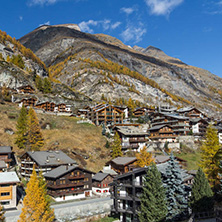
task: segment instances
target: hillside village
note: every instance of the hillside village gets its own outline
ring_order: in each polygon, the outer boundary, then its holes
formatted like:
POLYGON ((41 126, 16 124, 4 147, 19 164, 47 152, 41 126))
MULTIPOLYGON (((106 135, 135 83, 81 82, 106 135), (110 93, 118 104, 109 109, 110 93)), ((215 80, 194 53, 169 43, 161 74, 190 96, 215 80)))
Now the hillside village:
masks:
MULTIPOLYGON (((47 184, 47 191, 53 200, 57 202, 95 197, 103 197, 110 196, 114 201, 111 210, 111 215, 119 215, 120 221, 136 221, 137 215, 135 209, 139 209, 140 205, 140 196, 142 192, 142 177, 146 176, 147 168, 138 168, 136 155, 146 146, 146 152, 151 152, 159 171, 163 177, 166 173, 166 169, 172 158, 169 152, 180 153, 183 145, 188 146, 192 149, 198 149, 205 136, 208 125, 213 124, 218 133, 218 140, 221 144, 222 126, 220 121, 212 119, 195 107, 190 107, 178 108, 166 106, 152 107, 139 107, 134 110, 129 109, 127 106, 120 106, 102 103, 92 106, 88 106, 78 109, 75 114, 71 110, 71 104, 57 104, 48 102, 38 103, 32 96, 32 88, 28 86, 16 90, 15 96, 22 95, 23 98, 28 98, 16 102, 18 107, 33 108, 37 113, 39 112, 45 115, 62 115, 79 118, 79 124, 88 123, 101 128, 102 135, 112 144, 114 135, 117 133, 120 139, 123 156, 110 159, 98 172, 94 172, 79 165, 76 160, 71 158, 61 150, 27 151, 18 156, 13 151, 13 147, 5 145, 0 147, 0 162, 1 178, 0 183, 5 185, 1 188, 1 203, 5 209, 16 208, 19 203, 21 203, 24 193, 21 188, 30 177, 34 166, 36 173, 42 172, 47 184), (20 201, 16 200, 19 196, 20 201), (16 190, 17 185, 20 188, 16 190), (5 188, 6 184, 9 188, 5 188), (120 193, 116 191, 120 189, 120 193)), ((197 171, 193 169, 187 170, 187 161, 177 156, 176 159, 180 165, 183 182, 188 188, 192 186, 197 171)))

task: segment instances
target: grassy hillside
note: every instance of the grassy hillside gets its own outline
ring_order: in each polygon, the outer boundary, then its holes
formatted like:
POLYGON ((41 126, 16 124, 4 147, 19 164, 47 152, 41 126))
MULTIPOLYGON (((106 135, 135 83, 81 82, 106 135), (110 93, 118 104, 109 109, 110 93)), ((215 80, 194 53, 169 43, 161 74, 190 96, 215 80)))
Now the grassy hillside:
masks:
MULTIPOLYGON (((42 150, 53 149, 60 149, 67 153, 70 157, 76 160, 79 164, 88 169, 96 172, 101 169, 105 162, 109 160, 109 149, 105 148, 106 140, 101 133, 101 128, 95 126, 90 124, 77 124, 77 118, 73 117, 61 117, 52 115, 42 114, 37 114, 40 124, 42 128, 42 132, 45 142, 45 144, 42 150), (44 127, 48 124, 50 126, 50 130, 44 127), (74 155, 71 151, 75 151, 78 155, 74 155)), ((8 128, 16 132, 16 126, 17 118, 19 114, 19 109, 17 105, 7 104, 0 104, 0 145, 6 145, 13 146, 13 149, 17 155, 21 155, 24 151, 19 149, 14 143, 15 139, 15 134, 11 135, 5 132, 8 128)))

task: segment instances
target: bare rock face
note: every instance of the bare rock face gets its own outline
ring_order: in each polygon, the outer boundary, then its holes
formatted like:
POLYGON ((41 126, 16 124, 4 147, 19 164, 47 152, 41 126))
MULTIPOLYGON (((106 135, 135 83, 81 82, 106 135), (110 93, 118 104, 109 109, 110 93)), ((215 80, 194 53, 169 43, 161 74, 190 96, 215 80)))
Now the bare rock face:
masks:
POLYGON ((146 49, 136 46, 132 48, 125 45, 118 39, 102 34, 93 35, 81 32, 78 28, 68 24, 64 25, 41 27, 27 34, 19 40, 23 45, 29 48, 52 70, 57 69, 53 77, 62 83, 84 94, 94 100, 100 100, 102 94, 113 100, 122 97, 129 99, 130 97, 143 103, 154 104, 165 102, 169 102, 175 105, 184 105, 184 102, 178 96, 185 99, 190 105, 194 105, 202 109, 206 112, 216 114, 220 108, 222 88, 222 79, 205 70, 187 65, 178 59, 168 56, 161 50, 152 46, 147 47, 146 49), (125 67, 157 83, 155 86, 148 84, 134 76, 128 76, 125 71, 118 72, 113 69, 93 66, 91 62, 99 61, 104 64, 114 64, 114 66, 120 66, 125 67))

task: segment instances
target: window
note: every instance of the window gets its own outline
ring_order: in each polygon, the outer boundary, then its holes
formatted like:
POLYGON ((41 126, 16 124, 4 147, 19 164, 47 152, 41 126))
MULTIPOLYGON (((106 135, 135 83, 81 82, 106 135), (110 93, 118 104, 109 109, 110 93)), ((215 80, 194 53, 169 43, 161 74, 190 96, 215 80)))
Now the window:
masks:
POLYGON ((8 201, 4 201, 0 202, 1 205, 9 205, 11 203, 8 201))
POLYGON ((88 181, 90 179, 88 178, 84 178, 84 181, 88 181))
POLYGON ((2 195, 0 196, 9 196, 10 194, 10 192, 5 192, 0 194, 2 195))
POLYGON ((84 188, 89 188, 89 185, 84 185, 84 188))

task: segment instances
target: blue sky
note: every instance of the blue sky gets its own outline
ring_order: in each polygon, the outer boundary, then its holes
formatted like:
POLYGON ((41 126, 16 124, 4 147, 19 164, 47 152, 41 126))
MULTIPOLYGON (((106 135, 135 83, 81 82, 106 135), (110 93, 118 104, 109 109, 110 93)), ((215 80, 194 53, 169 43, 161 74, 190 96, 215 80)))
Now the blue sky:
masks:
POLYGON ((169 55, 180 59, 187 64, 206 69, 222 78, 222 0, 7 0, 1 1, 0 25, 0 29, 6 32, 13 37, 19 38, 36 28, 42 24, 47 24, 51 25, 69 23, 74 23, 79 25, 82 31, 92 33, 104 33, 115 37, 119 39, 124 43, 131 46, 137 45, 145 48, 151 45, 159 48, 169 55))

